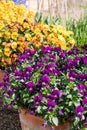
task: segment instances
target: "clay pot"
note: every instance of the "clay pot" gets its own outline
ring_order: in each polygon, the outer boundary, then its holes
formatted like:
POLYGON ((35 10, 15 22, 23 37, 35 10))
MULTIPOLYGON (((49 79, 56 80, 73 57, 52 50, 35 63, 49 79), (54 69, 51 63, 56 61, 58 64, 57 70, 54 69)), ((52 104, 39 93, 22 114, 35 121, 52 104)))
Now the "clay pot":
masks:
MULTIPOLYGON (((0 82, 2 82, 4 77, 4 73, 5 75, 4 71, 0 70, 0 82)), ((2 94, 3 93, 0 89, 0 107, 3 103, 3 99, 2 94)))
MULTIPOLYGON (((22 130, 50 130, 50 127, 43 128, 42 123, 43 125, 44 121, 42 118, 32 115, 28 114, 30 113, 25 110, 27 109, 20 109, 19 111, 19 115, 21 124, 22 130)), ((70 123, 69 122, 65 122, 65 123, 56 127, 55 125, 54 130, 70 130, 70 123)))

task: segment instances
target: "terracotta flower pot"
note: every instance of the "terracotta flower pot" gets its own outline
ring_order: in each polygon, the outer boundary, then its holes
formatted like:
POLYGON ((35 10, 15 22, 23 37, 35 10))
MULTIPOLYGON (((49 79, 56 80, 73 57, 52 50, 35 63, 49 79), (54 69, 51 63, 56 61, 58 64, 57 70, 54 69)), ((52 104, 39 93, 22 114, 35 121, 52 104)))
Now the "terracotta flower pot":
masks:
MULTIPOLYGON (((43 128, 42 123, 43 125, 44 121, 43 119, 36 116, 30 115, 27 111, 26 113, 26 109, 20 109, 19 111, 19 115, 21 124, 22 130, 50 130, 50 127, 43 128)), ((55 125, 54 130, 70 130, 70 123, 66 122, 62 125, 60 125, 56 127, 55 125)))
MULTIPOLYGON (((4 73, 5 75, 4 71, 0 70, 0 82, 2 82, 4 77, 4 73)), ((3 102, 2 91, 0 89, 0 106, 1 106, 3 102)))

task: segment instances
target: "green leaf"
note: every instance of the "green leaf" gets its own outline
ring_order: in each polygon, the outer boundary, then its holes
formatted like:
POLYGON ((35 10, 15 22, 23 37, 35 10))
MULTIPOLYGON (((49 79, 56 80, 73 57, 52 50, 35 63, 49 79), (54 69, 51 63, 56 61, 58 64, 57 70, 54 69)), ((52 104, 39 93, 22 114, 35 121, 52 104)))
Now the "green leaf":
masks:
POLYGON ((67 98, 72 99, 72 95, 70 93, 67 97, 67 98))
POLYGON ((53 117, 52 120, 55 125, 58 126, 58 118, 57 117, 53 117))
POLYGON ((85 81, 85 87, 87 85, 87 81, 85 81))
POLYGON ((37 111, 39 113, 41 113, 41 106, 38 106, 37 111))
POLYGON ((87 130, 87 128, 82 128, 82 130, 87 130))
POLYGON ((51 20, 50 21, 50 17, 48 16, 47 16, 44 22, 45 24, 49 25, 51 20))

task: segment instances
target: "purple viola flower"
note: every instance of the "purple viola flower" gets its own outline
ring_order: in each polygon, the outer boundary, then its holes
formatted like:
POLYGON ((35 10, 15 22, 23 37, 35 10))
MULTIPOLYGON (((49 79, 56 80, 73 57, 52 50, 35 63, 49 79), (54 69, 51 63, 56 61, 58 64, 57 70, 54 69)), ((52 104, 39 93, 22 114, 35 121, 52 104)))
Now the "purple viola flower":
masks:
POLYGON ((53 49, 52 47, 48 46, 44 47, 42 47, 42 50, 43 54, 52 53, 53 49))
POLYGON ((85 86, 84 85, 80 83, 80 84, 77 85, 77 87, 81 92, 81 90, 85 90, 85 86))
POLYGON ((42 62, 47 62, 49 59, 49 57, 46 57, 42 59, 42 62))
POLYGON ((13 92, 16 92, 18 89, 18 87, 14 87, 13 92))
POLYGON ((71 70, 69 73, 69 77, 77 78, 75 77, 77 77, 77 73, 75 71, 71 70))
POLYGON ((57 51, 58 55, 60 54, 62 50, 61 51, 61 47, 56 47, 55 50, 57 51))
POLYGON ((81 84, 79 84, 76 86, 78 89, 81 95, 84 95, 85 90, 85 86, 84 85, 80 83, 81 84))
POLYGON ((8 88, 7 93, 10 97, 13 93, 14 92, 10 89, 9 90, 8 88))
POLYGON ((47 102, 47 106, 49 107, 53 107, 53 108, 56 106, 56 102, 50 99, 48 99, 47 102))
POLYGON ((26 85, 28 88, 33 87, 34 87, 34 83, 31 81, 26 84, 26 85))
POLYGON ((83 59, 84 65, 87 65, 87 57, 86 55, 83 59))
POLYGON ((73 60, 69 58, 67 61, 69 64, 73 64, 73 60))
POLYGON ((42 68, 43 67, 43 63, 37 63, 35 66, 36 69, 42 68))
POLYGON ((83 98, 82 103, 84 104, 82 105, 87 105, 87 98, 83 98))
POLYGON ((44 69, 42 72, 42 74, 47 74, 48 75, 52 72, 48 69, 44 69))
POLYGON ((62 72, 64 70, 68 70, 68 65, 66 64, 62 66, 61 68, 62 72))
POLYGON ((14 65, 13 64, 11 68, 13 72, 16 70, 16 66, 14 65))
POLYGON ((18 71, 17 69, 15 72, 15 76, 22 76, 22 72, 18 71))
POLYGON ((27 66, 25 69, 25 71, 31 72, 33 69, 31 66, 27 66))
POLYGON ((56 62, 56 57, 54 55, 50 55, 50 60, 54 62, 56 62))
POLYGON ((87 116, 84 122, 84 126, 87 127, 87 116))
POLYGON ((56 95, 50 94, 46 97, 49 99, 54 100, 58 97, 56 95))
POLYGON ((37 95, 39 96, 34 96, 34 98, 35 106, 39 106, 41 102, 43 99, 43 98, 42 94, 37 95))
POLYGON ((52 91, 52 94, 57 96, 57 98, 62 96, 62 93, 60 92, 61 91, 56 89, 52 91))
POLYGON ((46 74, 44 75, 43 76, 41 79, 42 82, 46 83, 50 83, 50 77, 46 74))
POLYGON ((19 101, 20 99, 20 97, 18 96, 16 96, 16 101, 19 101))
POLYGON ((84 112, 84 108, 80 105, 76 107, 76 114, 78 118, 82 118, 83 112, 84 112))
POLYGON ((28 58, 28 55, 26 54, 22 54, 20 58, 22 60, 24 60, 28 58))
POLYGON ((26 84, 26 85, 30 93, 31 92, 32 92, 34 88, 34 83, 31 81, 26 84))
POLYGON ((7 76, 4 76, 3 80, 5 81, 3 82, 9 82, 9 75, 5 75, 7 76))
POLYGON ((29 80, 31 76, 31 74, 27 72, 25 73, 24 74, 24 78, 22 79, 26 80, 29 80))
POLYGON ((74 46, 68 53, 68 55, 76 55, 80 53, 80 52, 77 47, 78 46, 74 46))
POLYGON ((70 69, 76 66, 77 64, 74 59, 73 61, 70 57, 67 61, 67 65, 68 69, 70 69))
POLYGON ((0 82, 0 87, 2 87, 4 85, 3 82, 0 82))
POLYGON ((47 123, 43 123, 42 125, 44 129, 45 128, 47 127, 47 123))
POLYGON ((67 52, 65 51, 61 51, 63 52, 59 54, 60 59, 63 60, 64 60, 67 55, 67 52))
POLYGON ((85 93, 86 96, 87 94, 87 90, 86 89, 84 93, 85 93))
POLYGON ((59 115, 64 115, 64 111, 65 112, 62 108, 60 111, 59 109, 59 115))
POLYGON ((69 79, 70 81, 74 81, 75 79, 76 77, 77 79, 77 73, 75 71, 71 70, 70 70, 68 74, 69 79))
POLYGON ((81 59, 81 57, 77 56, 76 56, 74 60, 77 64, 80 63, 81 59))
POLYGON ((31 108, 29 112, 31 115, 35 115, 36 108, 34 107, 35 108, 31 108))
POLYGON ((82 48, 83 49, 86 51, 87 51, 87 43, 83 45, 82 48))
POLYGON ((78 75, 78 79, 82 80, 83 82, 85 80, 86 76, 84 73, 79 73, 78 75))
POLYGON ((76 107, 76 113, 82 112, 83 113, 84 112, 84 108, 80 105, 76 107))
POLYGON ((7 108, 13 108, 14 104, 15 105, 13 101, 9 104, 8 104, 7 108))
POLYGON ((57 69, 53 68, 51 71, 51 73, 55 75, 56 76, 60 76, 61 74, 57 69))
POLYGON ((54 68, 55 67, 54 63, 49 63, 46 67, 47 69, 54 68))

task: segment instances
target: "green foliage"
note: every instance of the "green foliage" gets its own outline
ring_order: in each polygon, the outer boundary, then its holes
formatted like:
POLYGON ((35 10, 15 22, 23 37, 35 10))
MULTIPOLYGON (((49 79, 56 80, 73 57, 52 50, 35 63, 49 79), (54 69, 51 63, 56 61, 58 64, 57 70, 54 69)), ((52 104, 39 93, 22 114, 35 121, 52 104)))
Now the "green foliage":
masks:
POLYGON ((50 18, 50 16, 44 17, 45 16, 41 13, 36 13, 35 18, 35 22, 38 23, 43 22, 48 25, 51 24, 58 25, 62 25, 62 21, 60 17, 58 16, 54 18, 50 18))
POLYGON ((85 15, 84 17, 79 19, 79 21, 75 21, 74 19, 70 19, 66 21, 66 27, 69 31, 70 30, 74 32, 74 38, 76 42, 76 44, 79 48, 84 45, 87 41, 87 16, 85 15))

